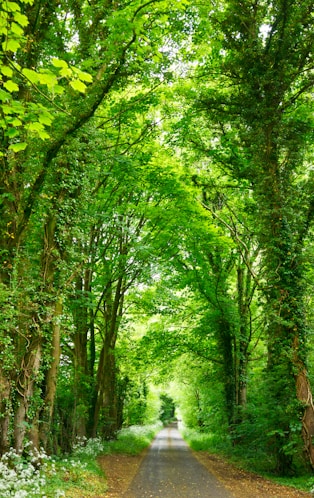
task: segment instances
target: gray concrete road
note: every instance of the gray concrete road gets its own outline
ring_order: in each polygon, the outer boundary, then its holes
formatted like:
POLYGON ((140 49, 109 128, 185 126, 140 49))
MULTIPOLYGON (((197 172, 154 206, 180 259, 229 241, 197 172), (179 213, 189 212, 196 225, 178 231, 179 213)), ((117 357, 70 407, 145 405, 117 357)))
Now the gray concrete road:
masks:
POLYGON ((196 459, 182 438, 178 430, 174 427, 170 427, 162 430, 157 436, 151 446, 130 486, 123 496, 129 498, 232 498, 232 496, 217 479, 214 475, 210 474, 208 470, 196 459))

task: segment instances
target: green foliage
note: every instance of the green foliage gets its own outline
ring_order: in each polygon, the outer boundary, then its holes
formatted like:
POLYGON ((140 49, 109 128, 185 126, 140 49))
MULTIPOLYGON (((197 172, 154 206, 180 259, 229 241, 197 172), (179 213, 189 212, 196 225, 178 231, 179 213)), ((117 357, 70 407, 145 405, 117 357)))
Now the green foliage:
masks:
MULTIPOLYGON (((125 426, 134 425, 139 425, 147 423, 147 414, 149 390, 147 386, 145 378, 141 379, 142 378, 137 379, 135 372, 131 372, 133 373, 132 377, 135 377, 131 380, 128 378, 124 380, 127 382, 126 389, 123 398, 123 421, 125 426)), ((129 371, 130 376, 130 368, 129 371)))
POLYGON ((232 449, 231 440, 223 431, 220 432, 216 431, 211 433, 209 432, 200 432, 196 429, 182 428, 182 434, 184 438, 192 449, 196 451, 206 451, 210 453, 223 453, 225 454, 232 449))
POLYGON ((124 453, 134 455, 141 453, 150 443, 157 433, 162 427, 160 423, 156 423, 153 425, 135 426, 128 428, 122 429, 119 433, 117 439, 109 444, 106 452, 111 453, 124 453))
POLYGON ((160 396, 161 402, 161 406, 160 419, 163 423, 165 425, 175 420, 175 404, 172 398, 170 397, 166 394, 161 394, 160 396))
POLYGON ((0 350, 1 366, 5 371, 9 371, 14 368, 16 357, 15 359, 14 342, 12 335, 16 330, 17 319, 16 304, 16 296, 14 292, 2 284, 0 282, 0 306, 2 318, 0 325, 0 350))
MULTIPOLYGON (((54 119, 54 112, 58 107, 53 101, 55 96, 64 93, 64 86, 59 84, 59 79, 67 79, 74 90, 85 93, 86 88, 85 82, 92 83, 91 75, 73 66, 69 66, 66 61, 52 57, 53 72, 49 67, 41 67, 37 70, 23 65, 21 53, 28 51, 27 43, 32 43, 27 39, 26 32, 30 21, 16 2, 2 2, 0 13, 0 33, 3 37, 2 47, 3 53, 0 63, 0 81, 3 87, 0 93, 1 107, 1 113, 0 126, 4 132, 4 136, 14 140, 8 146, 8 151, 15 153, 24 151, 35 135, 44 141, 51 136, 47 131, 54 119), (39 97, 43 96, 45 101, 51 103, 45 106, 40 102, 29 102, 28 92, 32 92, 39 97), (21 60, 22 64, 17 61, 21 60)), ((21 3, 33 5, 33 0, 25 1, 21 3)), ((4 148, 0 152, 1 156, 5 155, 4 148)))

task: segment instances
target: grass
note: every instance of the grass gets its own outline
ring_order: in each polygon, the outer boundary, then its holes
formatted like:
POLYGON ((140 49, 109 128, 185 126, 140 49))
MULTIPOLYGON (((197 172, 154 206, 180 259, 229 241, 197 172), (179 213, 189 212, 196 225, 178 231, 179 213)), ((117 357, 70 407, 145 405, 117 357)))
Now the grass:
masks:
POLYGON ((272 467, 274 463, 269 456, 256 451, 253 447, 251 452, 249 448, 244 448, 239 445, 233 448, 231 441, 228 437, 211 434, 201 433, 195 430, 185 429, 182 430, 182 435, 191 448, 196 451, 207 451, 213 454, 218 454, 237 467, 250 472, 254 472, 276 483, 283 485, 292 487, 300 490, 314 493, 314 478, 311 471, 307 472, 304 468, 299 471, 299 475, 295 475, 290 477, 279 477, 268 471, 272 467))
POLYGON ((53 471, 46 474, 46 483, 41 490, 42 494, 40 496, 48 498, 74 497, 87 498, 93 497, 97 494, 101 494, 105 493, 107 489, 105 477, 95 458, 91 456, 81 457, 79 458, 74 456, 67 459, 61 459, 54 462, 53 471))
POLYGON ((195 430, 185 428, 181 431, 182 435, 192 449, 196 451, 211 451, 217 454, 231 444, 226 436, 222 437, 212 433, 202 433, 195 430))
POLYGON ((133 426, 129 428, 123 429, 119 432, 117 440, 111 441, 108 445, 106 449, 105 454, 116 453, 122 453, 130 455, 136 455, 142 452, 150 443, 155 436, 158 431, 162 428, 162 424, 158 424, 153 425, 141 426, 133 426))

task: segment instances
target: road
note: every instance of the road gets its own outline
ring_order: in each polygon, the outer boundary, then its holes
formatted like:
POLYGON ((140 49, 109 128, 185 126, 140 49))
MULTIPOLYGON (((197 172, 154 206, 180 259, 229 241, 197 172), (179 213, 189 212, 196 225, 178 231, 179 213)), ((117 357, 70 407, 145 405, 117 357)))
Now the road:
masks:
POLYGON ((153 442, 138 471, 128 489, 124 494, 124 498, 195 498, 199 497, 206 498, 233 498, 229 491, 226 490, 216 477, 212 474, 195 458, 180 434, 176 427, 169 427, 160 431, 153 442))

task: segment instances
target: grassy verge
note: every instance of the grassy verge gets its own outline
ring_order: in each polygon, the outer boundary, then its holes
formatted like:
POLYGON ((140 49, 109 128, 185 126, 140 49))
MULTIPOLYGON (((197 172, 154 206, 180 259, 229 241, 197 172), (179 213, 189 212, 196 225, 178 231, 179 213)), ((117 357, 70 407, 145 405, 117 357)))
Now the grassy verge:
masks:
MULTIPOLYGON (((100 495, 105 493, 107 489, 105 477, 98 464, 95 457, 81 455, 80 458, 72 456, 67 459, 62 459, 53 462, 52 471, 47 473, 45 485, 42 487, 40 496, 44 498, 78 497, 83 498, 90 498, 96 495, 100 495)), ((33 498, 39 495, 27 495, 33 498)))
POLYGON ((240 446, 236 447, 232 447, 231 443, 228 438, 209 434, 201 433, 195 430, 183 429, 181 432, 183 437, 192 449, 196 451, 206 451, 212 454, 217 454, 225 458, 226 460, 239 468, 250 472, 254 472, 272 481, 286 486, 290 486, 299 490, 310 492, 314 490, 314 481, 313 474, 304 470, 300 474, 289 477, 278 477, 266 470, 272 467, 273 463, 267 454, 256 453, 256 449, 249 450, 240 446))
POLYGON ((157 433, 162 427, 162 423, 156 423, 158 424, 143 426, 134 426, 121 430, 116 440, 104 443, 104 450, 102 454, 121 453, 132 455, 136 455, 142 452, 151 442, 157 433))
POLYGON ((160 424, 146 426, 134 426, 120 431, 116 441, 103 441, 99 438, 78 441, 72 454, 66 457, 59 458, 49 457, 43 453, 39 453, 30 449, 27 458, 22 458, 12 451, 4 456, 0 461, 0 494, 1 498, 13 497, 18 498, 91 498, 95 496, 103 496, 107 489, 106 478, 97 461, 97 457, 105 454, 122 453, 136 455, 148 446, 156 434, 161 428, 160 424))
POLYGON ((100 439, 91 439, 87 441, 79 441, 76 446, 71 457, 59 461, 56 466, 56 471, 54 475, 47 479, 47 484, 44 490, 46 498, 53 498, 63 496, 69 498, 90 498, 96 495, 104 494, 107 489, 105 476, 97 463, 97 457, 101 455, 119 453, 134 455, 141 453, 150 443, 161 426, 158 424, 146 426, 134 426, 120 430, 116 440, 108 441, 103 441, 100 439))

